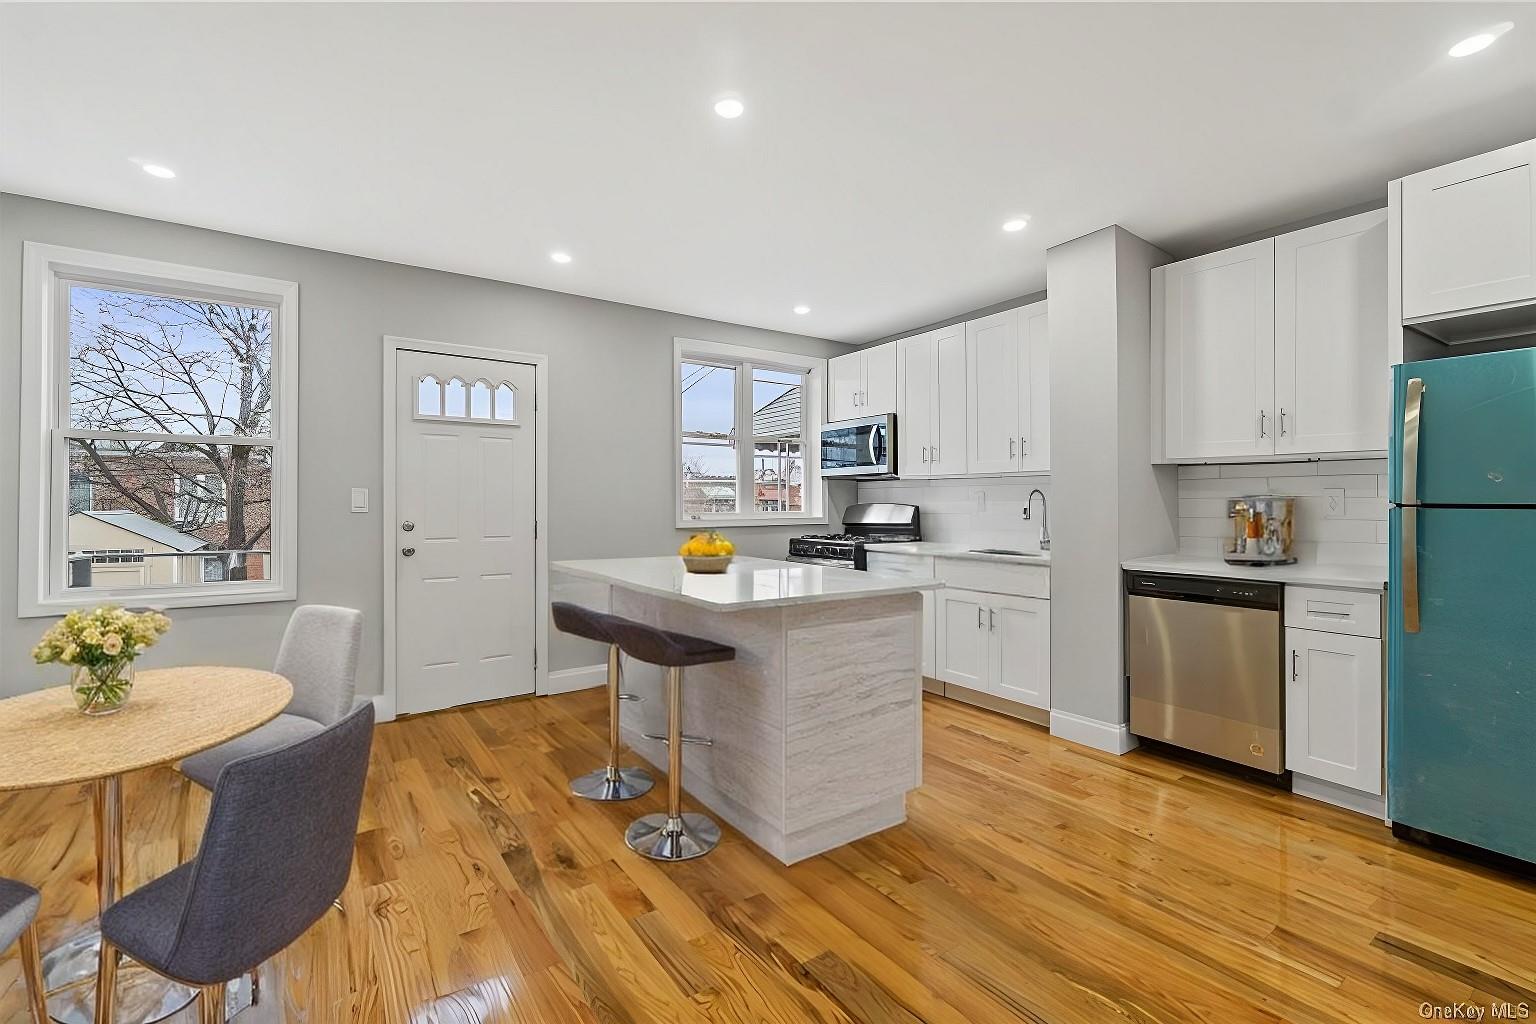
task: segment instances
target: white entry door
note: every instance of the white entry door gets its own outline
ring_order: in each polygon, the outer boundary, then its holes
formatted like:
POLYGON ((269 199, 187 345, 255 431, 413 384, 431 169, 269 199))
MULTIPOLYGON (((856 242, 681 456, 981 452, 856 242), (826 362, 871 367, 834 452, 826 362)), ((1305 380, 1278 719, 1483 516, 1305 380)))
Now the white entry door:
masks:
POLYGON ((536 617, 535 542, 535 368, 528 364, 404 350, 397 352, 396 523, 387 524, 395 539, 396 592, 395 643, 398 712, 414 713, 534 692, 536 617))

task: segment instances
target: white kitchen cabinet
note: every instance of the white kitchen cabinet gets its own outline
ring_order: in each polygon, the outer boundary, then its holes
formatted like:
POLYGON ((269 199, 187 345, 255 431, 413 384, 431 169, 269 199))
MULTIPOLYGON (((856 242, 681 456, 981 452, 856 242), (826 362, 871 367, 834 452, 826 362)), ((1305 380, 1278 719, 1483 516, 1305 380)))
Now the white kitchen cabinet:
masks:
POLYGON ((1049 600, 990 593, 948 587, 938 592, 938 680, 1036 708, 1050 708, 1050 657, 1049 600))
POLYGON ((1386 450, 1389 395, 1383 374, 1388 361, 1386 323, 1387 213, 1379 210, 1282 235, 1275 240, 1275 454, 1310 454, 1386 450))
POLYGON ((1154 269, 1153 286, 1161 285, 1164 394, 1162 402, 1164 447, 1169 460, 1272 455, 1274 450, 1275 243, 1268 239, 1154 269))
POLYGON ((896 407, 898 439, 898 475, 906 479, 965 473, 966 390, 964 325, 953 325, 896 342, 900 364, 900 396, 896 407))
POLYGON ((1049 467, 1050 406, 1049 363, 1050 359, 1047 303, 1043 301, 1020 308, 1022 345, 1019 366, 1019 471, 1046 471, 1049 467))
MULTIPOLYGON (((934 579, 934 559, 930 556, 896 555, 872 550, 867 553, 867 570, 872 573, 908 578, 934 579)), ((936 649, 935 642, 937 591, 922 591, 923 613, 922 640, 922 674, 928 678, 936 678, 936 649)))
POLYGON ((1372 795, 1382 794, 1382 642, 1378 638, 1287 627, 1286 766, 1290 771, 1372 795))
POLYGON ((966 471, 971 474, 992 474, 1013 472, 1018 470, 1018 431, 1021 395, 1028 388, 1021 388, 1021 358, 1022 340, 1019 311, 1013 308, 965 324, 968 383, 967 390, 968 411, 966 471))
POLYGON ((829 360, 828 373, 829 380, 828 413, 829 422, 897 412, 897 376, 898 342, 872 348, 835 357, 829 360))
POLYGON ((1401 187, 1401 250, 1402 316, 1407 320, 1448 315, 1512 303, 1536 301, 1536 139, 1405 177, 1401 187))
POLYGON ((936 679, 979 691, 986 691, 990 670, 990 637, 985 620, 991 595, 968 591, 946 588, 937 593, 936 629, 938 633, 936 679))

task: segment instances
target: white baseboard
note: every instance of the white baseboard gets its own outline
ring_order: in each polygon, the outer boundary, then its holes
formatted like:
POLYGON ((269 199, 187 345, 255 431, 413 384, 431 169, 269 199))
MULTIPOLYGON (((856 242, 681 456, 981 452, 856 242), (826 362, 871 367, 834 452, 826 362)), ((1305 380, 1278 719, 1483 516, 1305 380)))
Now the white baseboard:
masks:
POLYGON ((548 687, 544 695, 553 695, 607 685, 607 664, 593 665, 550 671, 548 681, 548 687))
POLYGON ((395 719, 395 705, 391 698, 383 694, 371 695, 375 710, 375 722, 387 722, 395 719))
POLYGON ((1326 781, 1292 773, 1292 790, 1295 794, 1339 807, 1383 821, 1387 820, 1385 796, 1373 795, 1326 781))
POLYGON ((1053 709, 1050 713, 1049 726, 1051 735, 1115 755, 1123 755, 1138 745, 1137 739, 1129 733, 1127 724, 1108 723, 1053 709))

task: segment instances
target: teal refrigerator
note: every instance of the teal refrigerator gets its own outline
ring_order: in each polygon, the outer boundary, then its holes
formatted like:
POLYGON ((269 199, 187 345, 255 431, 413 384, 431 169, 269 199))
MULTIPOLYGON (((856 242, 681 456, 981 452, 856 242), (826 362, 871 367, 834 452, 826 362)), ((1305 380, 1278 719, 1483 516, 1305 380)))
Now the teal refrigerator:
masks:
POLYGON ((1399 835, 1536 863, 1536 349, 1423 360, 1394 367, 1394 418, 1389 480, 1391 553, 1388 670, 1388 814, 1399 835))

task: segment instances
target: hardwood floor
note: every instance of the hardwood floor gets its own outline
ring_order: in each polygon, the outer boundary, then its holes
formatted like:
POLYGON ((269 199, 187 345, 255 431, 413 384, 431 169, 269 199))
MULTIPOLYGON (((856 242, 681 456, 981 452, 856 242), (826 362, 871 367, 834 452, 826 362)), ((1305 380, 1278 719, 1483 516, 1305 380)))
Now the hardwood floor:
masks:
MULTIPOLYGON (((606 730, 599 691, 559 697, 511 701, 405 720, 379 727, 344 915, 333 913, 264 970, 263 1001, 241 1021, 497 1021, 533 1024, 713 1024, 1083 1022, 1418 1021, 1421 1004, 1528 1002, 1536 1009, 1536 885, 1397 842, 1380 823, 1138 752, 1117 759, 1052 739, 1042 730, 934 697, 925 704, 925 786, 911 797, 908 824, 787 869, 734 833, 705 859, 664 868, 630 854, 621 837, 630 818, 661 807, 663 786, 631 804, 595 805, 566 796, 566 778, 599 764, 606 730)), ((0 794, 0 871, 43 886, 45 946, 93 912, 90 813, 81 791, 0 794)), ((175 775, 162 769, 137 775, 126 789, 130 887, 171 866, 207 808, 202 793, 185 816, 175 775)), ((25 1015, 14 950, 0 964, 0 1021, 25 1015)))

